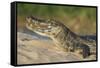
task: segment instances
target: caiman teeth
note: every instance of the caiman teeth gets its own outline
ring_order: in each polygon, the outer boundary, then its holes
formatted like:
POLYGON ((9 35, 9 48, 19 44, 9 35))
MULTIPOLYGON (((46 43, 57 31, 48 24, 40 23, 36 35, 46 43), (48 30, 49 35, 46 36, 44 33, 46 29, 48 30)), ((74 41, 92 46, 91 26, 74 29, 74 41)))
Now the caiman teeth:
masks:
POLYGON ((51 28, 51 26, 48 26, 48 28, 51 28))

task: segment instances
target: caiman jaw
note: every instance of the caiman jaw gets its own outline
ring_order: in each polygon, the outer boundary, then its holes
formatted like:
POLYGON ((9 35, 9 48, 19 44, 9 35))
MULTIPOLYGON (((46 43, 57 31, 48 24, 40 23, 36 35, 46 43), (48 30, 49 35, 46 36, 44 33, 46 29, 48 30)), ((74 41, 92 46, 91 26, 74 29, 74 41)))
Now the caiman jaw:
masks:
POLYGON ((34 17, 30 17, 32 16, 26 18, 26 19, 28 23, 26 25, 27 28, 32 31, 36 32, 36 33, 44 36, 48 36, 51 37, 55 35, 59 32, 60 28, 58 24, 57 26, 57 23, 55 21, 51 20, 47 20, 41 19, 34 17))

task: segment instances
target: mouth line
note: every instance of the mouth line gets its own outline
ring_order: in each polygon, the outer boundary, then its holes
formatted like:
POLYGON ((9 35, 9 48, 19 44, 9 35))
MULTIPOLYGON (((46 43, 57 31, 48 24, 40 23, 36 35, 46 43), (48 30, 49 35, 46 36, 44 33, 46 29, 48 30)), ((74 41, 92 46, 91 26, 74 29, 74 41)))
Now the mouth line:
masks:
POLYGON ((46 21, 41 18, 39 18, 32 16, 30 17, 34 20, 32 21, 40 22, 44 22, 46 21))

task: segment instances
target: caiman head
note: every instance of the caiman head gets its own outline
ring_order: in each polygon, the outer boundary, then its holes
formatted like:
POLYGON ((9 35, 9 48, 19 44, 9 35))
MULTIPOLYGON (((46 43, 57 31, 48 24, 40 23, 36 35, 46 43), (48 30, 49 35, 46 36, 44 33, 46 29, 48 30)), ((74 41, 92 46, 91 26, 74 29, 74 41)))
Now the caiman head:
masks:
POLYGON ((61 31, 62 27, 61 26, 62 24, 52 19, 42 19, 32 16, 28 16, 30 17, 26 17, 27 23, 26 22, 26 27, 30 30, 35 32, 39 34, 40 35, 51 37, 55 36, 56 35, 61 31))

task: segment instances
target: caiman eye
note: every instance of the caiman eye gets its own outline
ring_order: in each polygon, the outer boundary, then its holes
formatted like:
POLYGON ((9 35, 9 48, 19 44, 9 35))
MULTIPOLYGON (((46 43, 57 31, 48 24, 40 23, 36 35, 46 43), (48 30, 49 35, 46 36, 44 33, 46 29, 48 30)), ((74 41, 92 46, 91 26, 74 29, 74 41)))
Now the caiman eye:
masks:
POLYGON ((30 18, 26 18, 26 20, 29 24, 31 21, 31 19, 30 18))

